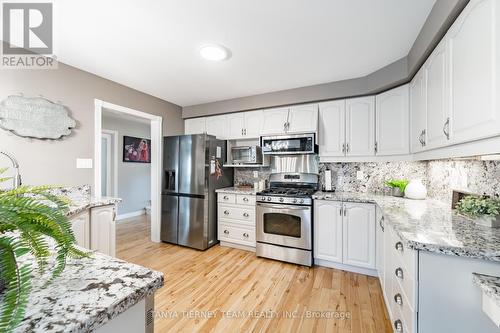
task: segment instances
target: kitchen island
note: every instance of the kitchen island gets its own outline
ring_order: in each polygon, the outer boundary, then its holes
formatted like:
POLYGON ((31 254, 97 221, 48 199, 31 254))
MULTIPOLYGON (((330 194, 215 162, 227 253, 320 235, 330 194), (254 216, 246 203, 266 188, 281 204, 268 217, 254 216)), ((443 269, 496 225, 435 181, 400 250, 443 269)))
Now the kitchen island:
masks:
MULTIPOLYGON (((102 332, 152 332, 152 323, 146 331, 147 317, 153 317, 153 295, 163 284, 163 274, 155 271, 96 252, 92 252, 90 257, 80 259, 68 258, 67 265, 63 273, 50 284, 46 286, 48 275, 40 275, 34 270, 32 281, 32 287, 25 315, 20 325, 16 328, 15 332, 89 332, 93 331, 102 332)), ((25 264, 32 260, 29 256, 21 257, 20 264, 25 264)))

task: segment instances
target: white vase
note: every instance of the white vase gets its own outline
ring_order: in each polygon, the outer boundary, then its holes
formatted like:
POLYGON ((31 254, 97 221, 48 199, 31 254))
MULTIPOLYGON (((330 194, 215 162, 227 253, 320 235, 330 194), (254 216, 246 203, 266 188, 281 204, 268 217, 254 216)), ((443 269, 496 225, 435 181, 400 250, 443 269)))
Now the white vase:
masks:
POLYGON ((415 199, 420 200, 425 199, 427 195, 427 191, 425 187, 422 183, 421 179, 415 179, 410 181, 410 183, 406 186, 405 191, 405 197, 406 197, 410 199, 415 199))

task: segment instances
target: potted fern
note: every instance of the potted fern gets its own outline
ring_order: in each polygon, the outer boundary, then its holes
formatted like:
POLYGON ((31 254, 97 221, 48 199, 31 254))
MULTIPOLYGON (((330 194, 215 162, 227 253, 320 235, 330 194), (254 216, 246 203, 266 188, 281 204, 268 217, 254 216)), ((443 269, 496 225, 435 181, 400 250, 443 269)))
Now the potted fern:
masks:
POLYGON ((472 195, 467 195, 458 202, 455 207, 459 213, 471 219, 476 223, 481 225, 495 228, 500 227, 500 201, 495 199, 484 196, 472 195))
MULTIPOLYGON (((28 301, 33 273, 35 266, 41 274, 47 270, 52 272, 52 277, 47 284, 63 272, 68 256, 79 257, 87 256, 87 253, 83 252, 75 247, 75 239, 66 215, 69 208, 69 200, 56 196, 50 193, 51 186, 22 186, 16 189, 0 191, 0 279, 3 283, 3 289, 0 293, 0 332, 12 332, 23 318, 28 301), (18 264, 22 256, 33 256, 33 264, 18 264), (48 260, 53 255, 55 259, 55 264, 49 267, 48 260)), ((0 176, 8 169, 0 169, 0 176)), ((10 178, 0 178, 1 183, 10 178)))
POLYGON ((405 189, 409 182, 408 180, 404 179, 391 179, 384 182, 385 185, 391 188, 391 195, 399 197, 403 197, 405 192, 405 189))

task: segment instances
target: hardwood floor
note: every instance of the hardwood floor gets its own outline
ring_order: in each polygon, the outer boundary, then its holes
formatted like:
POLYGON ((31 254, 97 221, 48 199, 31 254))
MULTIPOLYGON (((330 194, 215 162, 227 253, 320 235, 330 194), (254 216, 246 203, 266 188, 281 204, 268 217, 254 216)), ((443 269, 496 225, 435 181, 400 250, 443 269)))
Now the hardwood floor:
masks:
POLYGON ((160 271, 165 274, 165 286, 156 292, 155 303, 156 312, 155 332, 339 332, 393 332, 385 307, 379 282, 376 278, 323 267, 310 268, 256 257, 254 253, 223 247, 217 245, 206 251, 199 251, 164 243, 158 244, 150 241, 149 222, 144 216, 117 223, 117 256, 122 259, 160 271))

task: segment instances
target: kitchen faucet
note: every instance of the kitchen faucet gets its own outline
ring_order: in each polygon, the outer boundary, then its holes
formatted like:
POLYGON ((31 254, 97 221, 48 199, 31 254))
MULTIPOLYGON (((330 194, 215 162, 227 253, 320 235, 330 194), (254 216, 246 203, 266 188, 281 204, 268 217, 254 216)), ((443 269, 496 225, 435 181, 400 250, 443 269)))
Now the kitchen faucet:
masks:
POLYGON ((13 179, 13 188, 15 189, 21 186, 22 182, 21 180, 21 176, 19 170, 19 165, 16 159, 9 153, 2 151, 0 151, 0 154, 4 155, 10 159, 13 168, 15 173, 13 179))

